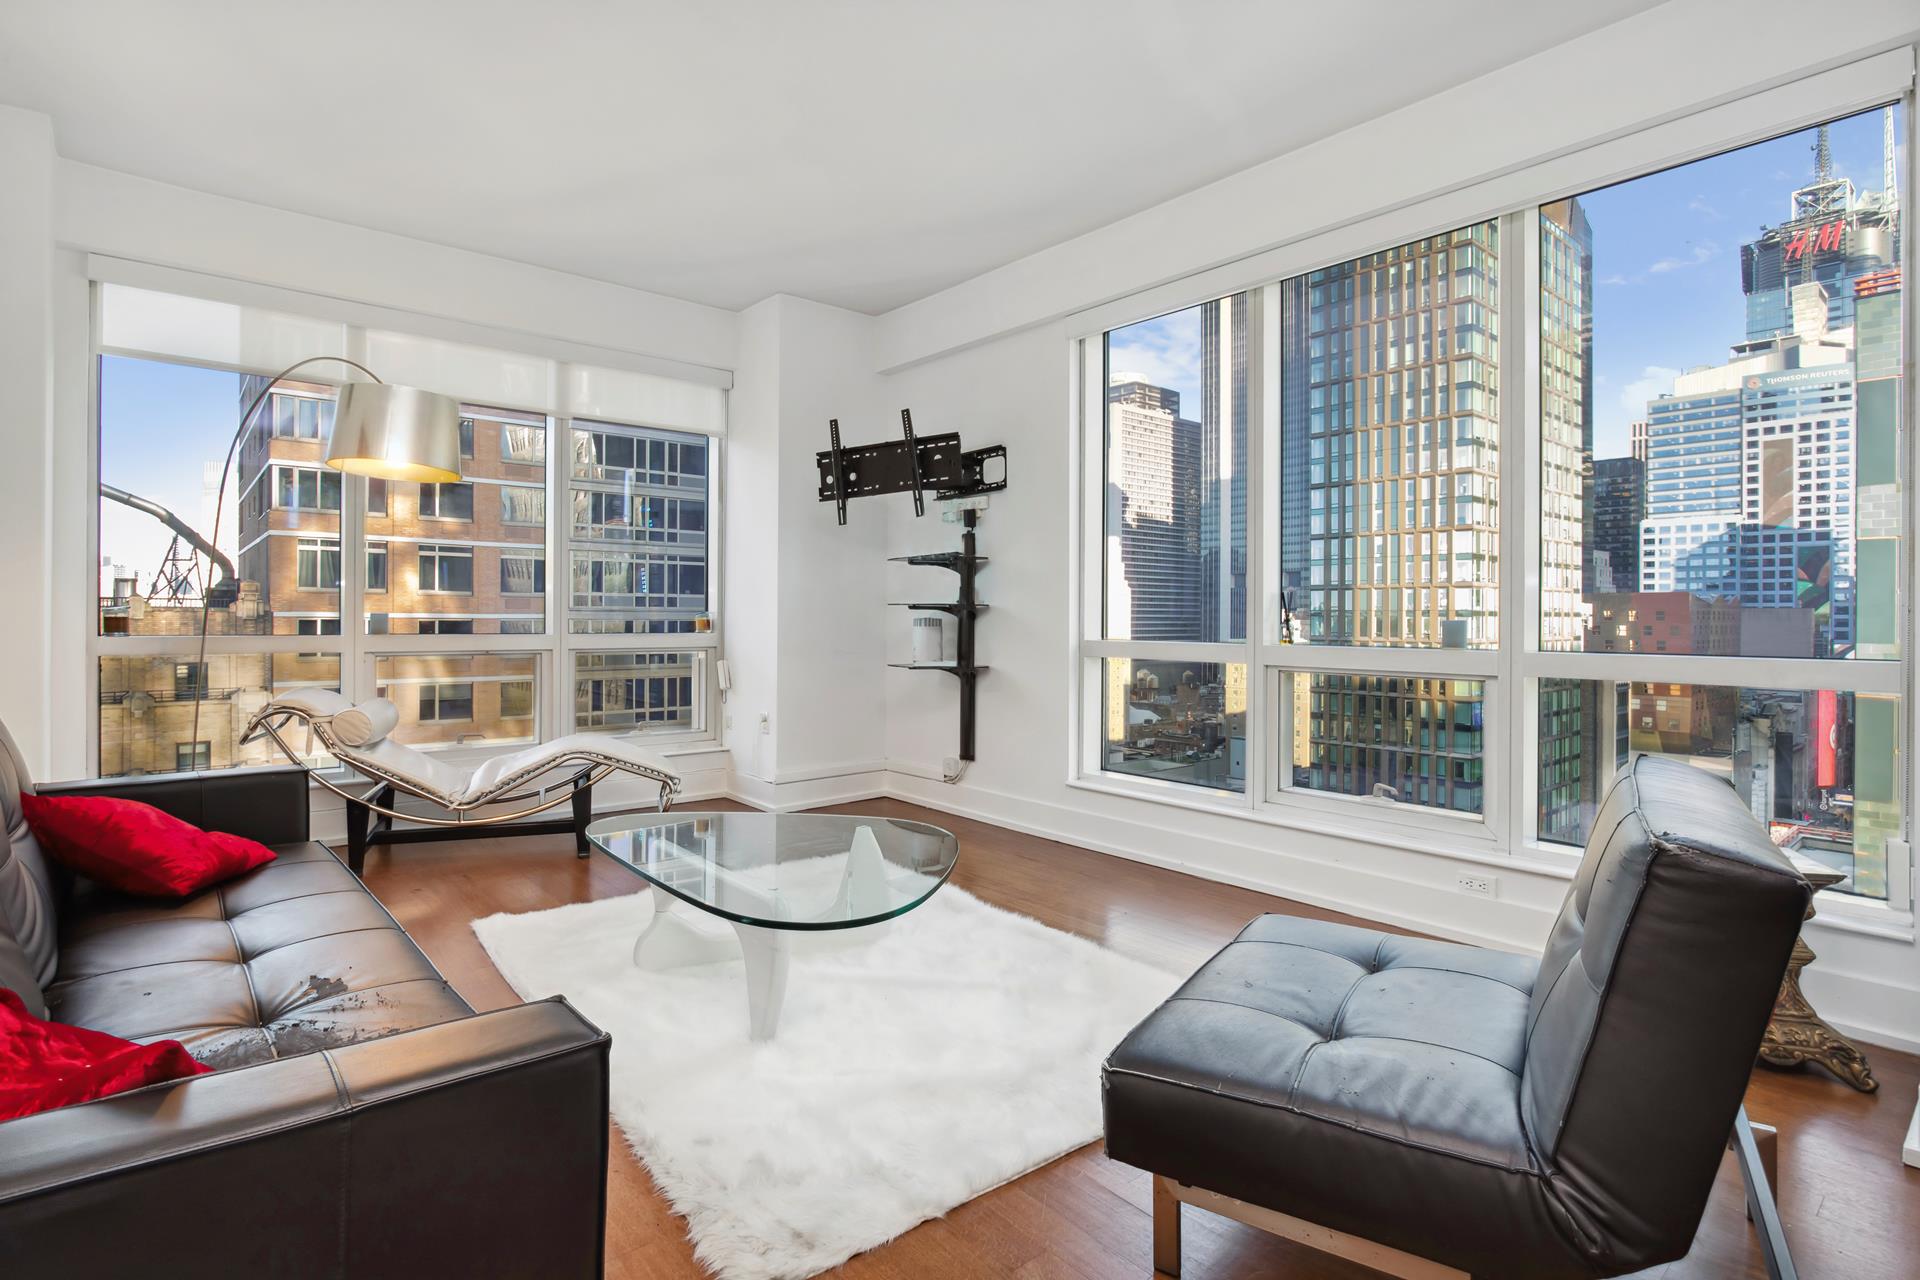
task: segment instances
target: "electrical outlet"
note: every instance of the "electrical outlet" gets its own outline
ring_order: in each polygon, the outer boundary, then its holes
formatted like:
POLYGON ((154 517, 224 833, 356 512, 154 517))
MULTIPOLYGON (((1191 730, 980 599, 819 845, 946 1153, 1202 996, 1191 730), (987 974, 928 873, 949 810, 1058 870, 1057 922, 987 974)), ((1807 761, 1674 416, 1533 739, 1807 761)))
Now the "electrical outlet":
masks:
POLYGON ((1497 878, 1490 875, 1471 873, 1461 873, 1456 876, 1456 889, 1461 892, 1493 899, 1497 895, 1497 878))
POLYGON ((730 711, 723 716, 723 727, 728 730, 731 730, 733 726, 733 718, 730 711))
POLYGON ((759 717, 759 732, 763 735, 770 734, 770 713, 762 712, 759 717))

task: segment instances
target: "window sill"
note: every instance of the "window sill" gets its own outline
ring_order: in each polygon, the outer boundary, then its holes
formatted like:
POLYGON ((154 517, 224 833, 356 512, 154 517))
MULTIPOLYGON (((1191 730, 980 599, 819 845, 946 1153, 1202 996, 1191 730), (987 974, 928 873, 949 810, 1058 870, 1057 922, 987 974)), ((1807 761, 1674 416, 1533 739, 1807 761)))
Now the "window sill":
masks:
POLYGON ((1578 858, 1530 848, 1517 850, 1486 840, 1461 840, 1456 833, 1437 831, 1430 837, 1412 835, 1407 824, 1370 821, 1363 815, 1333 819, 1320 812, 1305 813, 1276 806, 1250 807, 1235 793, 1202 793, 1191 797, 1168 794, 1160 790, 1085 775, 1067 780, 1069 788, 1305 833, 1455 861, 1471 863, 1571 881, 1578 867, 1578 858))
POLYGON ((1908 944, 1916 941, 1915 918, 1913 912, 1896 908, 1886 903, 1862 899, 1824 889, 1814 899, 1815 914, 1810 923, 1813 927, 1908 944))

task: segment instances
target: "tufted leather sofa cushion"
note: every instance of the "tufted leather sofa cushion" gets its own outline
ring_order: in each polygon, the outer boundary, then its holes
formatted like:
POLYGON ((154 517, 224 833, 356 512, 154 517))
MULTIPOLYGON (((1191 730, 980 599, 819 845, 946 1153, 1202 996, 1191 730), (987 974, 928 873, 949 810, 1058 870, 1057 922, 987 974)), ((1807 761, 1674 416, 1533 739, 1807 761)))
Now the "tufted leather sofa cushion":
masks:
POLYGON ((95 891, 78 893, 66 912, 56 977, 45 991, 52 1018, 138 1040, 179 1039, 198 1060, 222 1069, 330 1048, 467 1016, 471 1011, 380 904, 327 848, 314 842, 278 846, 276 861, 179 903, 158 903, 95 891))

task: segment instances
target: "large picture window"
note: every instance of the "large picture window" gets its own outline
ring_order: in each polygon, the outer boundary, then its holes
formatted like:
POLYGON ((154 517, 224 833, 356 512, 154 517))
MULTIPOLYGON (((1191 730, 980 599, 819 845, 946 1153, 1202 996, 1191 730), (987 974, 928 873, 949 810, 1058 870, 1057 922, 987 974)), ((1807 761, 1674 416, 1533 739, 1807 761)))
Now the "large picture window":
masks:
POLYGON ((1879 900, 1904 881, 1908 520, 1902 277, 1904 109, 1894 106, 1836 119, 1740 149, 1290 274, 1246 291, 1097 333, 1085 340, 1079 782, 1301 823, 1335 822, 1412 842, 1551 855, 1582 843, 1616 771, 1638 753, 1670 754, 1727 779, 1783 848, 1840 872, 1842 892, 1879 900))
MULTIPOLYGON (((338 689, 356 700, 390 694, 402 716, 396 739, 430 750, 481 751, 582 730, 701 738, 708 733, 714 627, 708 533, 725 393, 716 388, 540 359, 102 283, 98 291, 98 588, 94 595, 95 769, 106 775, 271 762, 272 752, 237 740, 250 714, 278 691, 304 684, 338 689), (341 354, 361 346, 381 373, 432 388, 437 377, 459 377, 462 403, 460 481, 429 485, 348 478, 324 464, 334 418, 334 383, 292 380, 267 389, 265 376, 295 354, 341 354), (597 701, 566 696, 577 637, 609 671, 597 701), (240 447, 217 520, 212 498, 239 413, 264 390, 266 395, 240 447), (203 606, 210 621, 206 665, 192 663, 203 606), (593 420, 568 416, 590 402, 593 420), (193 734, 195 689, 204 689, 193 734), (590 585, 574 591, 576 566, 590 585), (553 403, 514 404, 524 394, 553 403), (548 573, 555 554, 568 572, 548 573)), ((315 375, 349 374, 320 363, 315 375)))

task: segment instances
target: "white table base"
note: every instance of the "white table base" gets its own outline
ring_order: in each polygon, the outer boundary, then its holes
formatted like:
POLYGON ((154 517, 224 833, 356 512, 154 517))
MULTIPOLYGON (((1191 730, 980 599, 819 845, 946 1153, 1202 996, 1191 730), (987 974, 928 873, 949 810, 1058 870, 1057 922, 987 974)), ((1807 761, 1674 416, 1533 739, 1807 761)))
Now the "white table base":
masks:
MULTIPOLYGON (((701 928, 694 917, 709 914, 662 889, 650 886, 655 908, 653 917, 636 942, 633 963, 644 970, 659 971, 725 962, 740 954, 745 958, 750 1038, 760 1043, 773 1039, 780 1019, 787 980, 789 930, 730 921, 738 947, 722 933, 701 928)), ((883 888, 888 866, 875 836, 864 825, 855 832, 829 918, 877 911, 884 906, 883 888)), ((770 895, 766 904, 767 918, 778 918, 770 895)))

